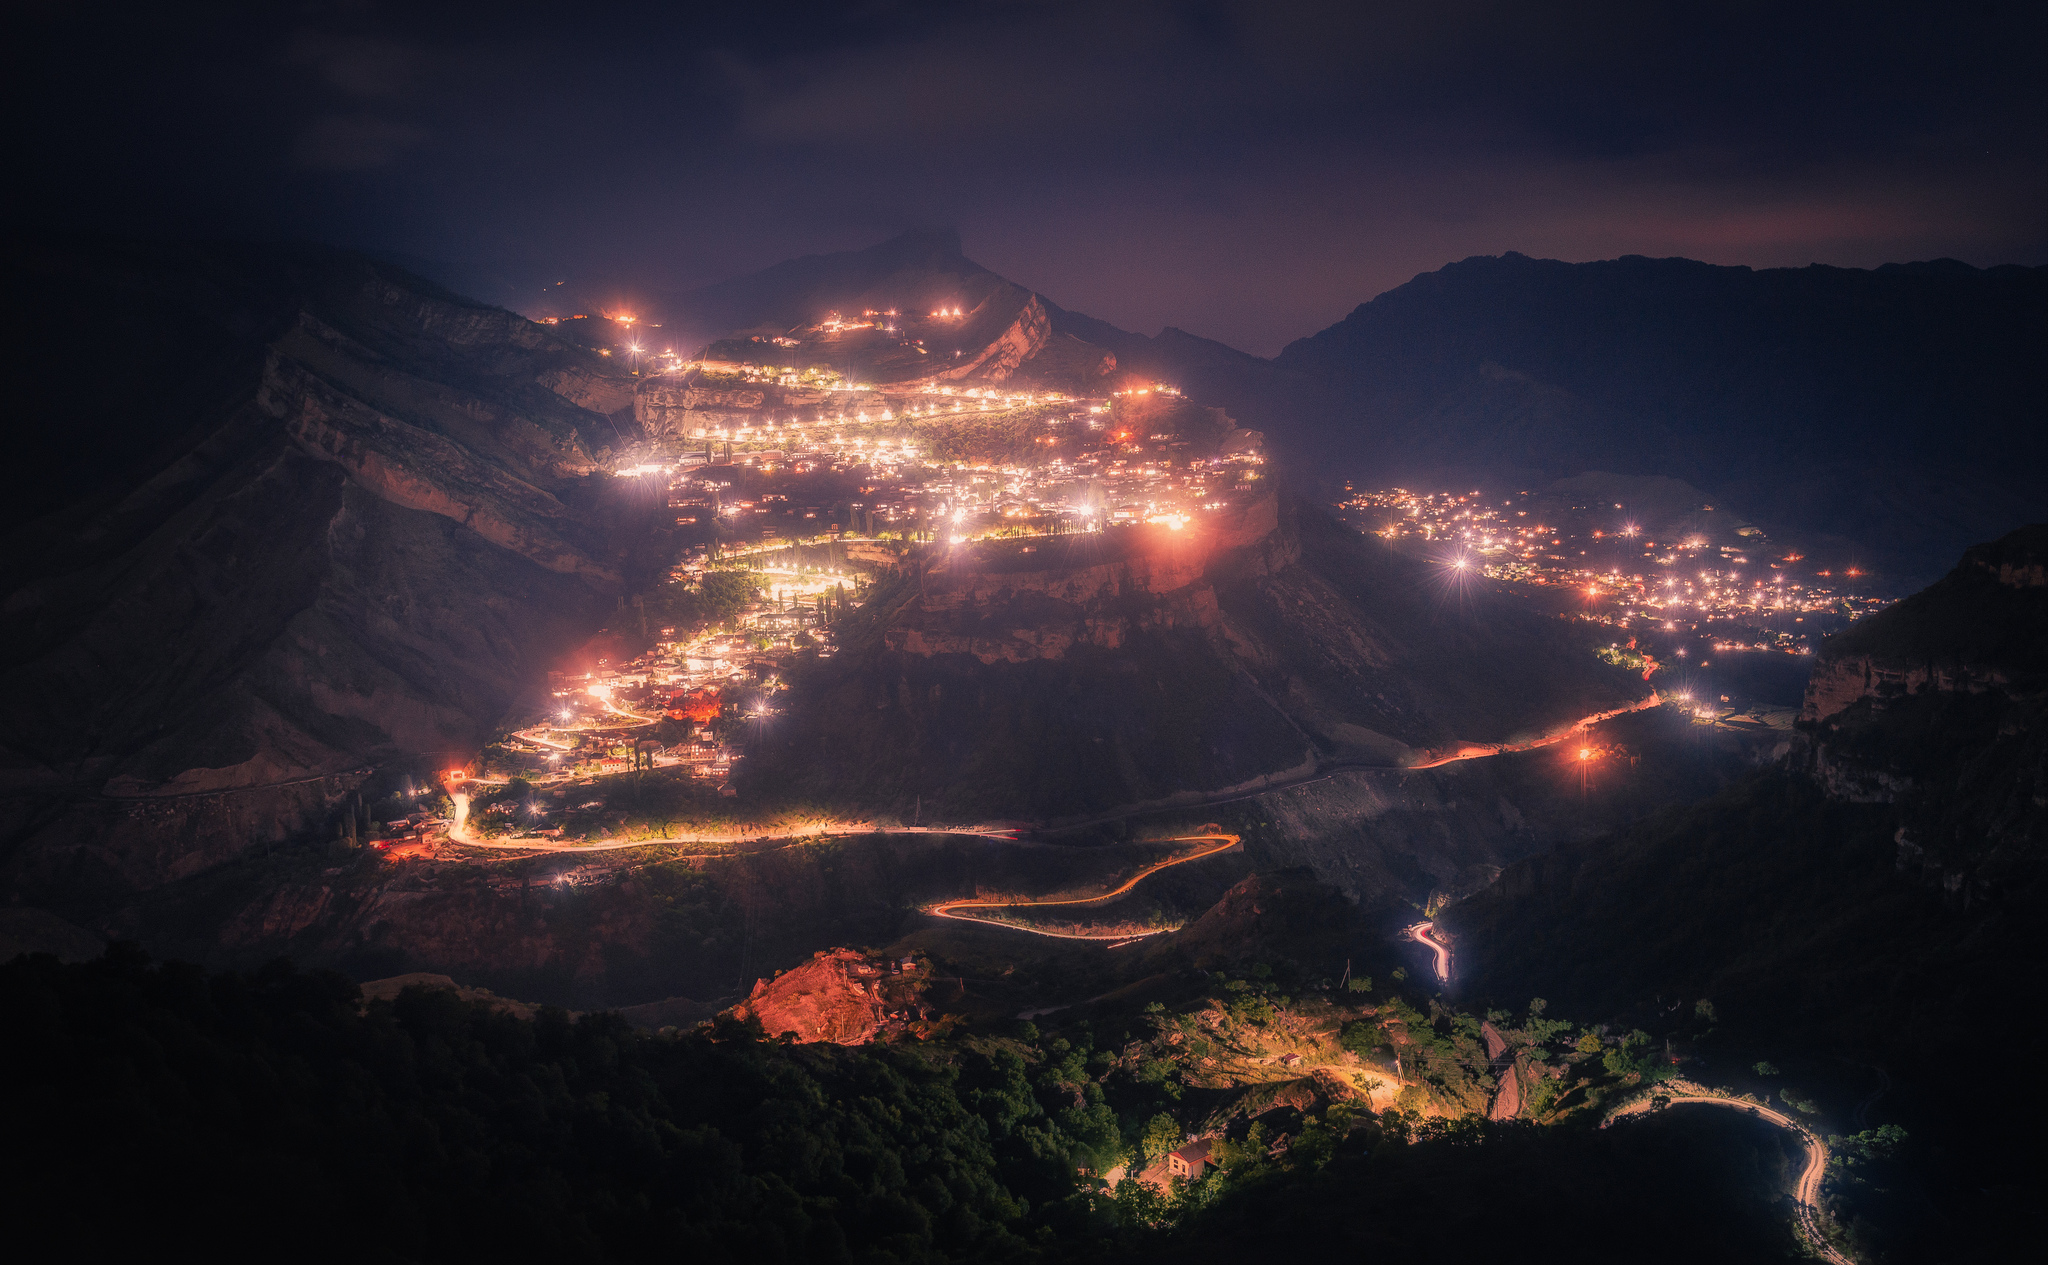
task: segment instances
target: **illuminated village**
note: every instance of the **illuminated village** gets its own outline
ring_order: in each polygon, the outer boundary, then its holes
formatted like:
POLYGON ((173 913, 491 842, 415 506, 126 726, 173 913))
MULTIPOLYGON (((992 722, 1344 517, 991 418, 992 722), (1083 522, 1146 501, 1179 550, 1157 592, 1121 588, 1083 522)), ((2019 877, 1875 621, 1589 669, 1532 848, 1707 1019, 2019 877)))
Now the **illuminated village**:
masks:
POLYGON ((1746 521, 1715 521, 1716 507, 1703 503, 1651 530, 1634 520, 1626 503, 1524 491, 1495 496, 1479 492, 1420 492, 1398 488, 1355 492, 1337 507, 1349 521, 1395 546, 1420 549, 1453 576, 1467 573, 1550 591, 1563 610, 1631 633, 1700 634, 1710 639, 1712 651, 1811 654, 1823 636, 1889 604, 1873 578, 1852 567, 1817 569, 1798 548, 1774 541, 1746 521))
POLYGON ((8 547, 0 556, 0 992, 14 1240, 68 1260, 134 1259, 182 1242, 220 1258, 785 1265, 1341 1265, 1406 1260, 1952 1265, 2040 1256, 2039 1129, 1979 1064, 2030 1049, 2048 846, 2048 141, 2048 6, 1037 4, 586 6, 31 6, 10 28, 19 96, 8 284, 8 547))
MULTIPOLYGON (((452 812, 418 812, 398 821, 389 854, 395 860, 453 845, 548 848, 627 842, 650 831, 607 809, 597 778, 638 770, 668 770, 701 789, 695 824, 659 833, 724 839, 735 828, 716 818, 751 729, 782 712, 785 670, 799 655, 830 659, 836 651, 834 623, 861 605, 876 575, 909 562, 992 541, 1030 555, 1034 540, 1147 528, 1192 535, 1265 490, 1263 435, 1239 427, 1220 410, 1190 405, 1172 385, 1133 381, 1100 395, 920 381, 880 389, 816 371, 706 357, 694 360, 662 356, 639 391, 638 409, 659 437, 617 455, 616 475, 661 488, 682 547, 668 582, 673 593, 728 595, 729 610, 697 632, 638 606, 626 615, 646 646, 615 659, 599 650, 549 678, 545 711, 502 735, 470 774, 448 775, 452 812), (470 793, 506 787, 514 778, 550 793, 517 808, 507 799, 469 817, 470 793)), ((866 323, 830 316, 807 332, 815 337, 876 328, 895 313, 868 313, 866 323)), ((759 339, 756 348, 796 343, 796 339, 759 339)), ((953 320, 959 309, 947 307, 930 319, 953 320)))

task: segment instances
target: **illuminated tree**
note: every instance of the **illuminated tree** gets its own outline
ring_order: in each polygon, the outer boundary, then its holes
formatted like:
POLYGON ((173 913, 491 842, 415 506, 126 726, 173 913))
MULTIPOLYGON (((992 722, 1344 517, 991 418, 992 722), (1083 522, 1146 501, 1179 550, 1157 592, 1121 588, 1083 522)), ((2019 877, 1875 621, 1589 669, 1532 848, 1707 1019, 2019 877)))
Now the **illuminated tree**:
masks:
POLYGON ((1182 1132, 1176 1121, 1169 1115, 1162 1113, 1154 1116, 1144 1126, 1139 1139, 1140 1150, 1147 1162, 1155 1161, 1181 1144, 1182 1132))

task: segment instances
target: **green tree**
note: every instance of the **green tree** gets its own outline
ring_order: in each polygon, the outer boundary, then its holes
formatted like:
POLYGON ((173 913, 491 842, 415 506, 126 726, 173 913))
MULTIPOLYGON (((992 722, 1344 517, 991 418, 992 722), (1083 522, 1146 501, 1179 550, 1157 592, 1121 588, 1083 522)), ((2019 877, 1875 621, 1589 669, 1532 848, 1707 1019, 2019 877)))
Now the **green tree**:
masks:
POLYGON ((1364 1020, 1354 1020, 1343 1025, 1340 1034, 1340 1043, 1343 1048, 1362 1057, 1368 1057, 1384 1043, 1380 1030, 1376 1025, 1364 1020))
POLYGON ((1154 1116, 1144 1125, 1139 1138, 1139 1149, 1147 1163, 1155 1161, 1181 1144, 1184 1135, 1178 1124, 1171 1116, 1162 1113, 1154 1116))

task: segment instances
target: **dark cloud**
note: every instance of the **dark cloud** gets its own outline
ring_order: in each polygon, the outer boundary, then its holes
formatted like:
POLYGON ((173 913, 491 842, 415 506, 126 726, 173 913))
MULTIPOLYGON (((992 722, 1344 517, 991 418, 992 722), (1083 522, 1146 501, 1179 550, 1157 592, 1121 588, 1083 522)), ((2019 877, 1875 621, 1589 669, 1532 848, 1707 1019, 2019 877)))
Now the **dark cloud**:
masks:
POLYGON ((710 13, 667 6, 215 6, 145 12, 111 24, 73 7, 39 10, 12 44, 14 81, 35 104, 12 147, 39 193, 20 215, 131 230, 305 235, 424 256, 531 265, 631 288, 695 285, 801 253, 858 246, 909 224, 958 224, 975 256, 1073 306, 1147 332, 1166 322, 1267 352, 1409 276, 1471 253, 1682 254, 1726 263, 1859 265, 1948 254, 1983 263, 2048 257, 2043 9, 2037 5, 1528 4, 1459 0, 1427 4, 1033 3, 727 6, 710 13))
POLYGON ((423 143, 427 136, 421 129, 374 115, 356 114, 352 115, 325 115, 312 120, 293 142, 292 159, 297 166, 312 171, 341 172, 363 171, 389 164, 405 152, 423 143))
POLYGON ((403 97, 413 87, 426 59, 426 51, 418 46, 375 37, 339 36, 315 30, 301 30, 287 38, 284 54, 287 64, 312 68, 326 85, 352 97, 381 100, 403 97))

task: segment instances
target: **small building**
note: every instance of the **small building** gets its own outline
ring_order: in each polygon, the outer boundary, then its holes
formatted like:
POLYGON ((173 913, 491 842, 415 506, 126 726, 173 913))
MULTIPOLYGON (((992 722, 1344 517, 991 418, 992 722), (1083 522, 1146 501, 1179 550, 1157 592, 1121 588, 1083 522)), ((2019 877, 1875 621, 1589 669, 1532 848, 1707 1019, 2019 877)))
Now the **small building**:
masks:
POLYGON ((1190 1142, 1166 1155, 1169 1174, 1174 1177, 1192 1180, 1201 1176, 1209 1162, 1211 1139, 1204 1138, 1190 1142))

